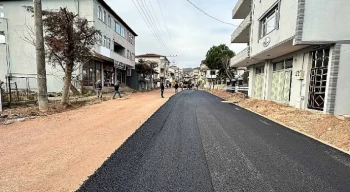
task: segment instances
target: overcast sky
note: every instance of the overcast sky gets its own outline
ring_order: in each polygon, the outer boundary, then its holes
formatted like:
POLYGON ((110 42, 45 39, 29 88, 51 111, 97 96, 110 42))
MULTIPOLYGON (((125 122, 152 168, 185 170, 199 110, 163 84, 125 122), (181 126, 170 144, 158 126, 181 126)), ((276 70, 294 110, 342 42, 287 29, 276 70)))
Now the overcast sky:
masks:
MULTIPOLYGON (((183 68, 188 67, 198 67, 201 61, 205 59, 206 52, 212 45, 227 44, 231 49, 237 53, 244 49, 248 45, 244 44, 230 44, 231 34, 237 27, 221 23, 207 16, 198 10, 186 0, 159 0, 169 32, 171 39, 170 40, 164 24, 157 0, 133 0, 141 12, 138 2, 145 7, 145 1, 150 11, 152 11, 152 7, 159 23, 161 24, 160 35, 169 48, 169 52, 162 46, 158 43, 153 34, 144 21, 132 0, 105 0, 111 7, 138 35, 136 38, 136 55, 148 53, 155 53, 163 55, 178 55, 178 57, 169 57, 170 62, 174 60, 178 66, 183 68)), ((190 0, 197 6, 209 14, 225 22, 232 23, 238 25, 242 20, 232 20, 232 9, 238 0, 190 0)))

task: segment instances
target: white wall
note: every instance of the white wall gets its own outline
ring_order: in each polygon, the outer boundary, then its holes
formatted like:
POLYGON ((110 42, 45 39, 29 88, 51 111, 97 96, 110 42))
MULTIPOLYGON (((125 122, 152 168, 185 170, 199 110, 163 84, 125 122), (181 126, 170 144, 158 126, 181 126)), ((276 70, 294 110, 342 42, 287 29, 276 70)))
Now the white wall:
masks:
POLYGON ((350 1, 348 0, 306 0, 305 9, 305 16, 303 26, 303 30, 302 41, 331 41, 346 40, 350 40, 350 27, 348 19, 349 19, 350 1))
POLYGON ((281 42, 294 36, 295 35, 296 27, 297 14, 298 2, 297 0, 283 0, 279 2, 281 2, 280 9, 280 13, 279 28, 273 31, 261 39, 259 37, 259 31, 260 27, 259 20, 275 3, 280 0, 262 0, 264 1, 257 0, 253 0, 253 8, 254 6, 253 12, 251 32, 250 41, 250 55, 253 56, 281 42), (266 47, 263 46, 263 42, 268 36, 271 40, 270 44, 266 47))
POLYGON ((350 44, 342 44, 341 47, 341 51, 339 67, 339 71, 337 84, 337 88, 335 104, 335 115, 350 115, 350 82, 349 78, 350 66, 350 44))
MULTIPOLYGON (((32 1, 7 1, 3 3, 3 11, 8 19, 8 29, 0 29, 6 32, 8 38, 7 42, 9 46, 10 55, 9 59, 11 64, 10 71, 14 76, 35 77, 36 72, 35 53, 35 47, 31 44, 28 43, 23 40, 24 37, 29 37, 26 25, 34 29, 34 21, 31 13, 27 12, 22 6, 32 6, 33 5, 32 1)), ((59 92, 62 88, 62 79, 64 75, 60 68, 54 68, 50 65, 48 63, 46 67, 47 73, 48 92, 59 92)), ((64 5, 71 11, 77 13, 78 9, 77 2, 68 0, 63 0, 59 1, 43 1, 42 5, 43 9, 57 9, 63 5, 64 5)), ((80 0, 80 13, 84 13, 83 8, 89 5, 85 1, 89 0, 80 0)), ((35 90, 37 86, 34 80, 30 84, 31 88, 35 90)), ((6 66, 6 60, 0 59, 0 66, 6 66)), ((6 72, 6 70, 1 70, 1 79, 3 79, 6 72)), ((83 16, 89 16, 85 12, 83 16)), ((7 52, 3 52, 5 56, 7 52)))

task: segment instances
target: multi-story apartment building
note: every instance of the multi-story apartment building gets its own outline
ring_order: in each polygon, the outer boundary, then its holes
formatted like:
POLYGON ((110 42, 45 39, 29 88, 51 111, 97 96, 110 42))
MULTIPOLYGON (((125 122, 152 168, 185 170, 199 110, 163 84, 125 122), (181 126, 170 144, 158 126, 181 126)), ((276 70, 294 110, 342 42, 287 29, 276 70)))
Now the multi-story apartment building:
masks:
POLYGON ((199 74, 200 70, 199 72, 199 68, 194 68, 192 72, 192 74, 193 84, 197 85, 198 84, 199 74))
POLYGON ((233 33, 231 39, 231 43, 247 43, 248 47, 231 59, 231 67, 248 67, 249 73, 249 96, 257 98, 285 103, 303 109, 318 110, 326 113, 338 115, 350 114, 350 101, 346 98, 350 98, 350 82, 347 78, 350 68, 348 61, 350 60, 350 25, 344 25, 344 21, 348 16, 348 10, 350 10, 350 0, 337 0, 333 1, 323 0, 239 0, 232 12, 233 19, 245 19, 233 33))
POLYGON ((166 81, 168 78, 168 70, 170 62, 169 61, 166 56, 161 55, 152 53, 147 53, 147 54, 135 56, 135 60, 137 63, 139 59, 142 59, 146 61, 152 61, 157 63, 157 67, 154 68, 155 70, 158 74, 154 74, 153 76, 153 80, 156 84, 156 86, 160 87, 160 82, 166 82, 166 81))
MULTIPOLYGON (((98 80, 102 80, 104 86, 111 86, 118 80, 122 83, 126 84, 127 76, 135 66, 134 56, 135 50, 135 37, 138 35, 115 13, 111 7, 106 4, 104 0, 42 0, 42 9, 57 10, 61 7, 67 7, 69 11, 87 19, 96 28, 102 32, 98 44, 94 46, 94 51, 95 55, 93 59, 86 63, 81 64, 79 68, 74 73, 73 78, 77 85, 92 86, 98 80)), ((24 10, 23 6, 33 6, 33 0, 4 0, 0 2, 0 34, 4 34, 5 39, 5 43, 0 45, 0 79, 5 79, 5 76, 18 81, 17 85, 26 84, 35 89, 36 85, 36 78, 35 47, 32 45, 23 41, 23 37, 30 37, 28 29, 34 28, 34 21, 31 13, 24 10), (20 81, 21 79, 31 80, 26 82, 20 81)), ((62 88, 64 73, 59 67, 53 67, 48 64, 46 68, 47 72, 48 92, 60 92, 62 88)))

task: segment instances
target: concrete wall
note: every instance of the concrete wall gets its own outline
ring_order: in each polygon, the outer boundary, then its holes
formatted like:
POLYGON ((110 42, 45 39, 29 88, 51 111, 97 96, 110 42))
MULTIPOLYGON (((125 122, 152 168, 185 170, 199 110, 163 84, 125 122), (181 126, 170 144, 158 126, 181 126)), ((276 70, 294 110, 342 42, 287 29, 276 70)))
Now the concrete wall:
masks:
POLYGON ((350 1, 348 0, 305 0, 305 15, 303 24, 302 41, 333 41, 350 40, 350 25, 346 24, 349 13, 350 7, 350 1))
POLYGON ((341 50, 339 68, 338 79, 337 84, 335 104, 335 115, 350 115, 350 99, 349 101, 350 95, 350 82, 349 78, 350 66, 350 44, 342 44, 341 46, 341 50))
POLYGON ((264 1, 257 0, 253 0, 253 13, 250 41, 250 55, 253 56, 277 44, 294 36, 295 35, 298 3, 296 0, 281 0, 283 1, 275 0, 262 0, 264 1), (280 11, 279 28, 271 32, 262 38, 260 39, 259 33, 260 28, 260 24, 259 19, 267 13, 269 9, 273 7, 277 2, 280 2, 280 11), (268 37, 270 38, 270 42, 268 46, 264 48, 263 41, 268 37))

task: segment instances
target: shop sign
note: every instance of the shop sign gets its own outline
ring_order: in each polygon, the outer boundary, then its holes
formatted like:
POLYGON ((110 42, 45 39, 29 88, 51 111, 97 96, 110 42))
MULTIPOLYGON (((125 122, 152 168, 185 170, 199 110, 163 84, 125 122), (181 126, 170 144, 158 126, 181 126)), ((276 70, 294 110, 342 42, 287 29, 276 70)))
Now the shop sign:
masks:
POLYGON ((115 60, 114 61, 114 66, 116 69, 125 70, 126 70, 126 65, 122 63, 115 60))

